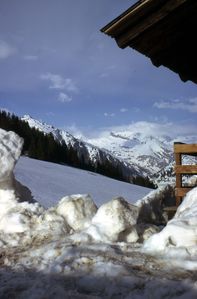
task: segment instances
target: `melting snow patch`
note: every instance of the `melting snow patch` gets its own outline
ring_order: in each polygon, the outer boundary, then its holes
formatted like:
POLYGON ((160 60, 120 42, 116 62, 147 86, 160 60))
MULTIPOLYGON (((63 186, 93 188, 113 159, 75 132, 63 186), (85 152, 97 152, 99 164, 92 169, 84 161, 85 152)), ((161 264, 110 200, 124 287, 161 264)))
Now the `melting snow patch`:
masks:
MULTIPOLYGON (((177 211, 173 219, 169 221, 166 227, 159 233, 155 234, 151 237, 145 242, 144 247, 145 251, 150 252, 162 253, 171 258, 175 259, 190 259, 195 261, 194 268, 196 267, 197 249, 197 193, 197 187, 188 192, 184 200, 177 210, 177 211)), ((188 263, 183 261, 182 260, 182 265, 187 267, 188 263)), ((191 269, 191 262, 190 267, 191 269)))

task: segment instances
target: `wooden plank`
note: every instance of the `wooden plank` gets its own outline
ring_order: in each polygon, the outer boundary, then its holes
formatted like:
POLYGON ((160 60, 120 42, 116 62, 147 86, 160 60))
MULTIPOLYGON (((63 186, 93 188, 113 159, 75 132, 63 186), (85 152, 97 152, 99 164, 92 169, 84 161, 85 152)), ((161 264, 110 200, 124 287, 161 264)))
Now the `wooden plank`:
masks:
POLYGON ((174 151, 176 155, 176 153, 187 154, 197 154, 197 144, 174 144, 174 151))
POLYGON ((175 153, 175 161, 176 165, 181 165, 182 163, 182 157, 180 153, 175 153))
POLYGON ((175 165, 174 169, 176 174, 197 174, 197 165, 175 165))
POLYGON ((187 188, 175 188, 175 193, 176 197, 184 197, 187 193, 188 192, 193 189, 189 187, 187 188))
MULTIPOLYGON (((180 174, 176 174, 176 187, 181 188, 182 186, 182 175, 180 174)), ((182 160, 181 155, 182 154, 179 153, 175 154, 175 159, 176 165, 181 165, 182 160)))

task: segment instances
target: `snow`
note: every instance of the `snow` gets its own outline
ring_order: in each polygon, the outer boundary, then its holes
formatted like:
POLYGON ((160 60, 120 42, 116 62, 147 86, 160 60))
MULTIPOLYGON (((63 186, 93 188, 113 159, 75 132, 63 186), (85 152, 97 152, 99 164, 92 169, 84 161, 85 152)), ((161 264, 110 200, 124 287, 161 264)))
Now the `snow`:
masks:
MULTIPOLYGON (((0 298, 4 299, 11 298, 28 298, 33 299, 50 298, 119 298, 128 299, 146 298, 161 299, 168 298, 193 299, 197 297, 196 271, 197 267, 196 258, 196 241, 197 187, 189 192, 175 216, 160 233, 150 236, 161 228, 146 222, 140 213, 144 205, 148 206, 153 202, 158 203, 167 187, 153 192, 140 201, 136 205, 129 203, 122 197, 116 197, 107 202, 101 204, 98 210, 91 196, 83 194, 66 195, 59 201, 53 199, 53 205, 46 209, 39 204, 23 186, 16 182, 13 172, 13 168, 19 157, 23 141, 14 133, 0 130, 0 148, 1 158, 7 170, 1 169, 0 196, 0 298), (144 245, 139 242, 145 240, 144 245)), ((63 166, 56 166, 51 163, 42 163, 24 157, 22 166, 15 173, 28 182, 28 177, 38 193, 50 194, 49 189, 53 188, 55 176, 50 173, 52 169, 59 180, 59 170, 67 168, 63 166), (36 183, 33 183, 33 173, 27 171, 28 175, 22 174, 25 164, 34 168, 38 168, 36 183), (47 183, 45 191, 40 189, 39 180, 47 183)), ((83 182, 86 172, 81 172, 83 182)), ((137 186, 132 186, 134 194, 137 186)), ((107 179, 101 176, 95 176, 98 178, 107 179)), ((55 192, 59 189, 56 184, 55 192)), ((152 207, 148 210, 153 212, 152 207)))
MULTIPOLYGON (((172 174, 173 165, 174 161, 173 156, 173 143, 181 140, 186 143, 195 143, 196 136, 178 136, 174 139, 166 135, 166 132, 169 133, 169 129, 163 125, 159 125, 155 123, 140 122, 121 127, 112 127, 110 131, 106 130, 96 135, 96 138, 91 138, 87 139, 84 135, 81 139, 75 137, 66 131, 56 128, 41 121, 34 119, 28 115, 24 115, 21 119, 29 124, 29 126, 37 129, 46 134, 52 133, 55 139, 56 139, 60 142, 64 141, 68 147, 72 146, 81 154, 85 155, 85 159, 89 160, 95 165, 97 161, 104 162, 107 160, 111 161, 115 165, 119 165, 123 171, 123 173, 134 175, 142 175, 151 177, 156 183, 163 181, 174 182, 175 178, 172 174)), ((186 164, 196 163, 196 159, 193 157, 183 156, 183 162, 186 164)))
POLYGON ((4 181, 9 180, 11 179, 10 174, 13 170, 16 162, 18 159, 20 155, 23 142, 22 138, 18 138, 18 136, 12 132, 7 132, 1 129, 0 130, 0 136, 1 140, 0 145, 0 166, 1 164, 0 171, 0 179, 1 185, 2 185, 4 181))
POLYGON ((116 198, 102 205, 98 210, 95 216, 93 217, 92 222, 93 226, 99 227, 100 232, 106 236, 107 236, 109 240, 113 242, 118 241, 124 241, 130 238, 131 241, 131 235, 133 230, 135 231, 134 235, 135 235, 135 242, 138 237, 135 228, 132 227, 136 225, 139 210, 134 206, 130 204, 122 198, 116 198))
POLYGON ((80 230, 89 226, 91 221, 93 217, 96 213, 97 211, 97 207, 90 196, 88 195, 82 195, 78 194, 80 195, 74 195, 63 197, 58 204, 56 208, 57 213, 64 217, 64 218, 70 227, 74 230, 80 230))
POLYGON ((150 192, 150 189, 115 180, 92 172, 78 169, 75 168, 37 160, 25 157, 21 157, 16 165, 14 172, 17 180, 23 185, 29 188, 32 192, 28 196, 36 199, 45 207, 50 207, 56 204, 60 199, 66 195, 79 194, 90 194, 97 206, 99 206, 104 203, 115 197, 121 196, 125 198, 128 202, 133 203, 150 192))
MULTIPOLYGON (((179 207, 173 219, 169 221, 164 229, 160 233, 152 235, 145 243, 143 248, 147 251, 154 252, 171 256, 177 256, 184 260, 182 262, 183 266, 186 259, 186 266, 189 261, 194 261, 193 266, 196 270, 197 266, 196 258, 197 260, 197 196, 197 188, 193 188, 190 192, 188 192, 183 202, 179 207)), ((192 265, 192 263, 189 264, 192 265)))

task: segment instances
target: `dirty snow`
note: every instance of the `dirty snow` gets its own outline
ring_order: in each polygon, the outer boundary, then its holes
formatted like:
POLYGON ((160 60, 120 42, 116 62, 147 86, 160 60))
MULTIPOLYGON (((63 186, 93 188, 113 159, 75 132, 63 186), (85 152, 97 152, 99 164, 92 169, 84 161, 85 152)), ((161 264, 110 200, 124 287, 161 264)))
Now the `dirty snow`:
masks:
POLYGON ((190 265, 189 268, 197 269, 197 188, 193 188, 190 192, 187 193, 183 202, 179 207, 173 219, 169 221, 164 229, 159 233, 154 235, 147 240, 144 245, 144 250, 157 253, 164 255, 175 258, 178 257, 181 259, 181 262, 184 266, 184 261, 185 259, 185 266, 190 265))
MULTIPOLYGON (((13 168, 19 156, 22 145, 22 141, 16 134, 0 130, 0 159, 4 164, 5 170, 1 169, 0 184, 0 299, 15 298, 28 298, 32 299, 51 298, 122 298, 126 299, 135 298, 172 298, 191 299, 197 297, 196 269, 196 240, 197 188, 193 189, 187 196, 178 210, 175 216, 159 234, 150 235, 162 229, 154 224, 156 218, 150 217, 151 223, 145 222, 141 210, 144 205, 148 206, 157 193, 155 204, 160 201, 159 196, 163 191, 155 191, 135 205, 128 203, 122 196, 112 199, 99 207, 89 195, 77 194, 70 196, 66 195, 52 207, 45 209, 30 196, 31 192, 14 179, 13 168), (25 194, 29 198, 26 202, 25 194)), ((51 185, 49 180, 47 189, 51 189, 51 185)), ((153 212, 152 207, 147 211, 153 212)), ((39 183, 36 187, 39 191, 39 183)))

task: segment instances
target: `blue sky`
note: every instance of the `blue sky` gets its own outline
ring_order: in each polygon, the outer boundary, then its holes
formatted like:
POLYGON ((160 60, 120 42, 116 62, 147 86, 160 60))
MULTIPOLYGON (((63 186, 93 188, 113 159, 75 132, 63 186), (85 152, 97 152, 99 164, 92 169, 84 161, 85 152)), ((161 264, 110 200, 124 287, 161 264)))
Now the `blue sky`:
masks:
POLYGON ((44 121, 58 127, 82 132, 87 135, 103 128, 129 125, 131 123, 142 121, 160 123, 171 123, 180 128, 189 126, 188 132, 195 134, 197 122, 197 85, 191 82, 183 83, 177 75, 163 67, 157 68, 152 65, 149 59, 131 49, 120 50, 114 40, 100 32, 101 28, 135 2, 126 0, 68 0, 16 0, 0 0, 0 107, 5 108, 19 115, 29 114, 33 117, 44 121))

